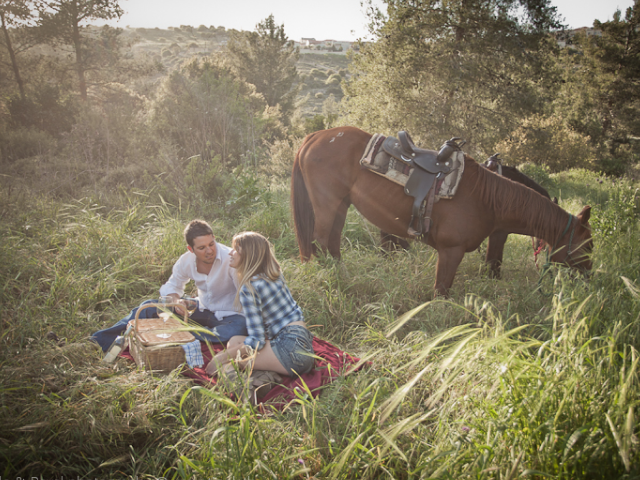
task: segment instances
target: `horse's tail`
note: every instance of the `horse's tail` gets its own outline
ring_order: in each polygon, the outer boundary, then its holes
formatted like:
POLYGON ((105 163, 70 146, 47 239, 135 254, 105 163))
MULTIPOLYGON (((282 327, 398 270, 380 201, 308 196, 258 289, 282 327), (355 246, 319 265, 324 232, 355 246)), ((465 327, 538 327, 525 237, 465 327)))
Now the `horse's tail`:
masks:
POLYGON ((300 153, 304 147, 304 142, 296 154, 296 157, 293 166, 291 188, 291 200, 295 230, 301 258, 303 262, 309 260, 313 252, 313 234, 315 222, 315 217, 313 208, 303 176, 300 164, 300 153))

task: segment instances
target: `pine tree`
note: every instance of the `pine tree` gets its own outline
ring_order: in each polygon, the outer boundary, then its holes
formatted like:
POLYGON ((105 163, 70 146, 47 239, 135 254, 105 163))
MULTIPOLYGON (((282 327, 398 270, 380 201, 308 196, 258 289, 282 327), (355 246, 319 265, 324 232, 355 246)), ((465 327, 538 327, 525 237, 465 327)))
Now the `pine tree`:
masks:
POLYGON ((14 29, 17 27, 26 25, 33 16, 28 4, 27 0, 5 0, 0 5, 0 27, 2 30, 2 37, 0 41, 9 55, 11 69, 21 97, 24 100, 26 96, 25 93, 24 83, 21 75, 18 60, 18 54, 20 49, 15 48, 10 29, 14 29))
POLYGON ((78 82, 78 88, 82 100, 87 101, 87 71, 97 65, 91 62, 91 39, 83 31, 83 25, 90 20, 120 18, 123 12, 119 5, 118 0, 48 0, 37 2, 40 13, 40 27, 43 38, 52 42, 59 42, 72 48, 75 59, 74 64, 78 82))
POLYGON ((288 120, 293 109, 297 91, 294 85, 298 77, 296 63, 299 57, 299 53, 293 42, 288 40, 284 30, 284 25, 277 25, 272 14, 256 26, 256 32, 232 32, 227 48, 231 65, 238 76, 246 82, 255 85, 257 92, 263 95, 267 103, 271 107, 279 106, 284 120, 288 120))

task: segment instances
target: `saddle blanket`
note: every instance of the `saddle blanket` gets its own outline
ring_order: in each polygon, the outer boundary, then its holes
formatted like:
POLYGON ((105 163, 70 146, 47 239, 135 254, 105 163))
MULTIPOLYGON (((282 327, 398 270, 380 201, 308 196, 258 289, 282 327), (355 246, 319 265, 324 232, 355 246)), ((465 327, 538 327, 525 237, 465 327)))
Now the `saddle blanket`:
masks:
MULTIPOLYGON (((361 166, 374 172, 403 187, 404 187, 413 169, 403 162, 392 157, 381 148, 386 137, 380 134, 374 134, 368 144, 360 161, 361 166)), ((453 167, 451 173, 447 175, 442 183, 440 190, 436 194, 436 199, 451 199, 455 194, 463 174, 464 168, 464 155, 462 151, 457 151, 452 154, 451 159, 453 163, 453 167)))

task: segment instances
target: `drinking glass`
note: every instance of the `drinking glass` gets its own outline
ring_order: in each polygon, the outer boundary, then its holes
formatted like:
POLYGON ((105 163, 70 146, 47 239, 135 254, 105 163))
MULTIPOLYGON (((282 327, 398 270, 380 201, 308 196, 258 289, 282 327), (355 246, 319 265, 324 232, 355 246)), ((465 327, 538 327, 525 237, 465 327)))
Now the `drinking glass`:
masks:
MULTIPOLYGON (((158 311, 159 309, 158 315, 162 320, 165 325, 167 320, 171 315, 168 305, 174 303, 174 299, 170 296, 161 296, 158 301, 158 311)), ((162 333, 155 336, 166 339, 172 335, 168 333, 162 333)))
POLYGON ((193 313, 197 307, 197 301, 193 299, 183 299, 181 303, 184 307, 188 313, 189 318, 193 313))

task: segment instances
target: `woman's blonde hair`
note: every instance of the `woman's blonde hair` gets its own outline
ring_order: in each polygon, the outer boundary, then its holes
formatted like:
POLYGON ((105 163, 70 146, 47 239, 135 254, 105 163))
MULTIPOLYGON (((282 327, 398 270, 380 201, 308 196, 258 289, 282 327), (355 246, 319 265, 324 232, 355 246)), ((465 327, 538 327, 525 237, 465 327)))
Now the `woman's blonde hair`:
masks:
POLYGON ((277 280, 281 274, 281 269, 273 251, 273 247, 269 241, 261 234, 254 232, 241 232, 234 236, 232 242, 232 248, 236 250, 240 256, 240 260, 239 264, 236 268, 239 282, 239 286, 235 301, 236 305, 239 305, 239 297, 240 289, 246 284, 254 294, 250 281, 251 278, 257 275, 272 281, 277 280))

